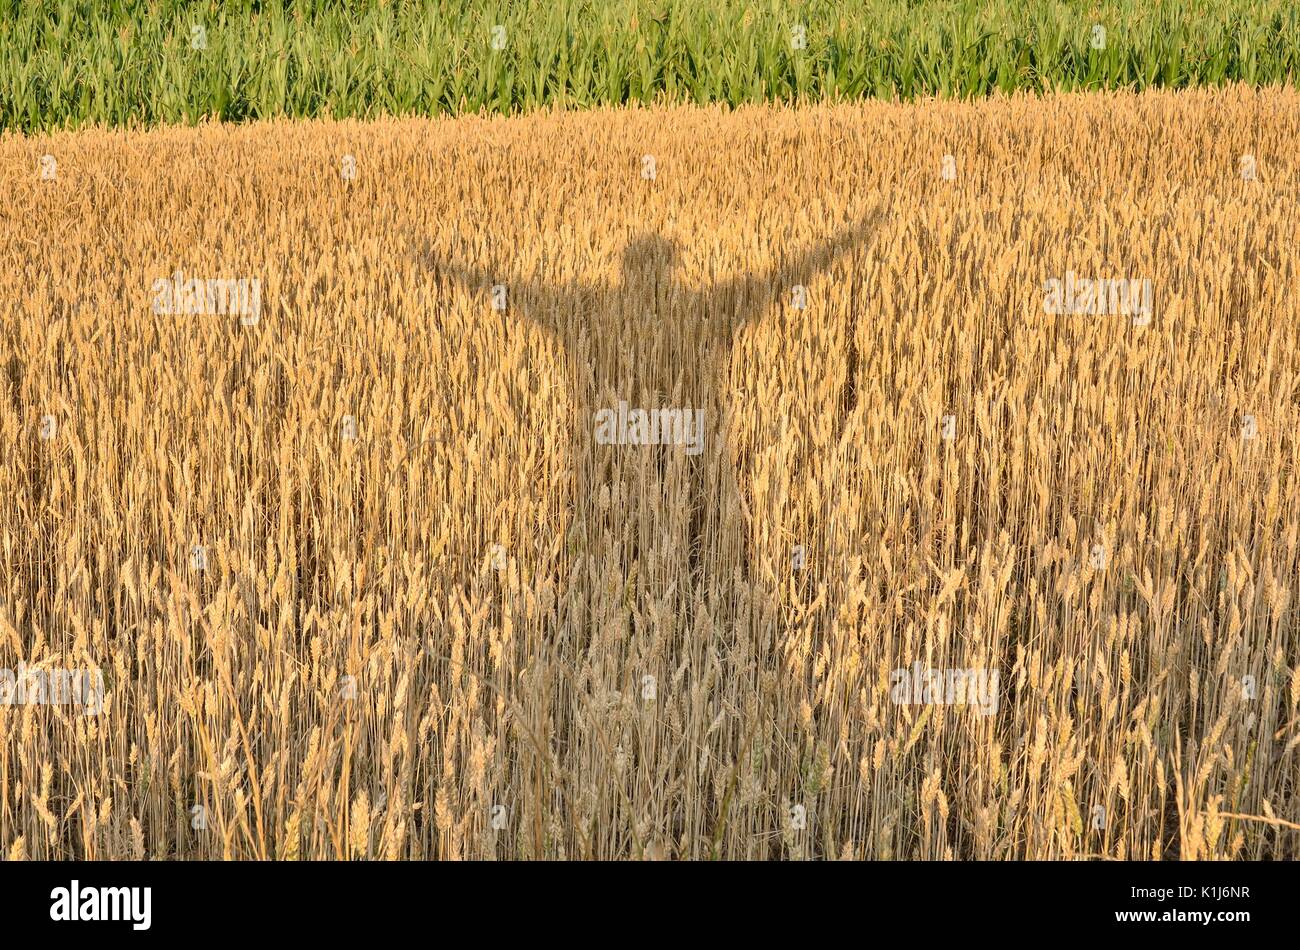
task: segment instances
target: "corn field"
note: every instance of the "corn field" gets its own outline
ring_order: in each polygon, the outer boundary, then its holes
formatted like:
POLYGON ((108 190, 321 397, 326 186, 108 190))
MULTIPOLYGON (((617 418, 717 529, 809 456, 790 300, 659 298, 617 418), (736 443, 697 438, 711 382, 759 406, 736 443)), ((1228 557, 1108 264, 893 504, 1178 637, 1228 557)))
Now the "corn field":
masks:
POLYGON ((1296 858, 1300 822, 1300 637, 1294 591, 1300 572, 1299 94, 1290 88, 1000 96, 977 102, 653 107, 506 117, 273 122, 0 137, 0 282, 0 668, 102 670, 102 709, 32 702, 0 706, 0 851, 14 859, 838 859, 1296 858), (1044 287, 1069 275, 1150 281, 1150 314, 1047 312, 1044 287), (699 444, 609 444, 595 420, 621 406, 676 407, 702 420, 699 444), (260 281, 259 313, 159 311, 176 276, 260 281), (898 701, 896 670, 988 670, 997 689, 988 704, 898 701))
POLYGON ((340 118, 526 111, 628 104, 793 102, 864 98, 972 98, 993 92, 1168 88, 1234 83, 1294 85, 1300 73, 1300 11, 1291 0, 1099 0, 1090 3, 998 0, 860 0, 852 5, 824 0, 708 0, 330 0, 0 0, 0 127, 36 131, 87 125, 184 124, 206 118, 240 121, 288 116, 340 118))

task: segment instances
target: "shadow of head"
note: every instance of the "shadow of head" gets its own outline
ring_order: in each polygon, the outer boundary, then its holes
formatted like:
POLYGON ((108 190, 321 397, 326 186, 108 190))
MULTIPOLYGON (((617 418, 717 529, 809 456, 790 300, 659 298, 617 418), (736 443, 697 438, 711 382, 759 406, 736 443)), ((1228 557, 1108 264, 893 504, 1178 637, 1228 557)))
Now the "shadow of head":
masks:
POLYGON ((671 280, 681 260, 680 245, 674 240, 657 235, 645 234, 634 238, 628 242, 623 252, 622 269, 624 286, 641 285, 647 283, 663 284, 671 280))

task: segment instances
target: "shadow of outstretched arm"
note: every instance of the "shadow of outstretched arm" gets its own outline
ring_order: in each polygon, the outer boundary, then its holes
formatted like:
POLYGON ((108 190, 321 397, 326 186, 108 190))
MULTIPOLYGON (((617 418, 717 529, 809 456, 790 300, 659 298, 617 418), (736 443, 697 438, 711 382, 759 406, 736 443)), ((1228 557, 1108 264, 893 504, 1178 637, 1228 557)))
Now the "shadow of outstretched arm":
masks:
POLYGON ((566 346, 574 334, 570 322, 572 306, 566 306, 586 289, 576 285, 552 284, 546 281, 521 275, 492 250, 479 261, 468 260, 469 255, 453 256, 437 250, 427 238, 418 238, 411 242, 416 260, 425 276, 433 281, 441 293, 458 284, 486 309, 504 303, 503 316, 522 316, 566 346))
POLYGON ((814 277, 862 245, 876 233, 876 227, 882 212, 876 208, 851 225, 840 230, 829 238, 792 256, 780 258, 775 265, 760 274, 748 273, 716 285, 707 292, 711 304, 730 318, 727 330, 729 337, 751 321, 761 317, 775 302, 787 306, 794 302, 795 288, 802 287, 806 295, 814 277))

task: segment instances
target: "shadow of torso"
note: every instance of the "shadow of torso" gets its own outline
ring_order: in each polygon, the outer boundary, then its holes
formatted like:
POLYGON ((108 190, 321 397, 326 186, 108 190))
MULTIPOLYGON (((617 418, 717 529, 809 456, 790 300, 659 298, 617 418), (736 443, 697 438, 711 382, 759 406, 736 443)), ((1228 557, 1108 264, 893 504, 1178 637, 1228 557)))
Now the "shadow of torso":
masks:
POLYGON ((599 622, 604 589, 617 582, 626 598, 653 603, 690 623, 733 570, 745 570, 747 523, 746 507, 736 479, 733 453, 728 442, 729 416, 726 392, 734 316, 712 303, 708 294, 684 289, 661 269, 626 272, 622 284, 595 290, 583 287, 537 290, 529 285, 511 298, 511 305, 548 331, 561 345, 572 401, 572 516, 566 548, 570 577, 562 585, 573 623, 599 622))

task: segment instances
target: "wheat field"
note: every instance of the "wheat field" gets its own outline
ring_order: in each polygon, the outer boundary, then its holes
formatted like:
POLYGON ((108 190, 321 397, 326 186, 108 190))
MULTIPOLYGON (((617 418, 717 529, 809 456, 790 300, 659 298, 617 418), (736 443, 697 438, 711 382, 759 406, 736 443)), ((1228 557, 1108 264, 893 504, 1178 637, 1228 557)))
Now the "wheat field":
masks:
POLYGON ((1001 97, 975 103, 640 108, 509 117, 265 123, 0 137, 0 320, 0 667, 101 669, 103 705, 0 704, 0 849, 11 858, 462 859, 563 858, 769 859, 1276 858, 1300 855, 1298 544, 1300 92, 1232 87, 1220 90, 1001 97), (1151 281, 1150 317, 1046 312, 1045 283, 1069 274, 1151 281), (702 414, 699 446, 604 444, 594 419, 622 403, 702 414), (156 312, 155 280, 258 279, 260 314, 156 312), (896 702, 891 679, 917 666, 995 674, 992 707, 896 702))

